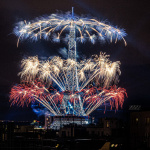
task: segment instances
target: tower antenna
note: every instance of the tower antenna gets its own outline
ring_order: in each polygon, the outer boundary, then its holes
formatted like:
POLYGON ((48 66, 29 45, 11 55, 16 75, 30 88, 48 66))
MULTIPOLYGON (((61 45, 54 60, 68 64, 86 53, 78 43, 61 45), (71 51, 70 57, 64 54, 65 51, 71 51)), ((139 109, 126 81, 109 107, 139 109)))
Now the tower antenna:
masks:
POLYGON ((72 7, 72 18, 74 21, 74 7, 72 7))

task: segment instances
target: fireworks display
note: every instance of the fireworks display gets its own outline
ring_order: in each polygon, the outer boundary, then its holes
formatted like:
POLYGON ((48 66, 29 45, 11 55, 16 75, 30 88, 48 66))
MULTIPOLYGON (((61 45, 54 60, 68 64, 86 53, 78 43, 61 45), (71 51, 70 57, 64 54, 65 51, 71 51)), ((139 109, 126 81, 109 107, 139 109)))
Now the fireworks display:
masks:
POLYGON ((114 85, 118 83, 118 78, 121 72, 120 71, 119 61, 115 62, 111 62, 108 58, 109 56, 101 52, 99 56, 95 55, 92 59, 83 60, 80 62, 75 62, 69 59, 65 60, 61 59, 62 58, 56 56, 49 60, 44 61, 40 61, 37 56, 28 58, 22 60, 22 70, 19 74, 21 77, 22 84, 15 85, 11 90, 11 94, 10 99, 14 105, 16 103, 19 105, 24 106, 24 104, 28 104, 33 101, 37 101, 43 105, 50 111, 52 115, 62 115, 71 113, 76 114, 75 108, 79 101, 78 95, 82 96, 80 102, 82 106, 82 110, 84 115, 88 115, 92 112, 102 104, 107 101, 109 101, 111 105, 116 107, 118 110, 118 104, 122 106, 126 92, 124 88, 118 88, 114 85), (66 88, 65 84, 70 81, 67 81, 67 72, 75 63, 77 67, 77 74, 79 83, 79 91, 67 91, 66 93, 66 88), (64 102, 63 97, 67 92, 68 98, 67 105, 70 108, 64 107, 67 108, 63 111, 61 110, 61 106, 64 102), (54 82, 59 88, 58 90, 50 88, 54 82), (69 62, 69 68, 67 67, 69 62))
POLYGON ((16 85, 12 87, 10 94, 10 98, 11 104, 16 104, 20 106, 28 105, 33 102, 37 101, 37 102, 45 107, 49 111, 50 115, 59 116, 70 115, 83 116, 87 116, 103 104, 107 102, 108 103, 117 110, 120 104, 121 108, 123 106, 124 99, 127 94, 125 89, 115 86, 118 82, 120 73, 121 74, 119 61, 113 62, 109 61, 109 56, 102 52, 98 55, 93 55, 91 58, 82 60, 79 62, 76 61, 76 41, 80 40, 82 42, 89 39, 93 44, 97 40, 109 39, 112 43, 113 39, 116 42, 122 38, 126 46, 126 42, 124 38, 126 34, 124 31, 108 25, 94 19, 81 18, 74 15, 72 10, 72 15, 68 14, 63 15, 59 15, 53 14, 45 18, 40 18, 28 23, 26 21, 18 23, 14 30, 15 34, 19 37, 17 45, 18 45, 20 39, 30 39, 37 40, 42 38, 46 39, 50 39, 54 41, 59 41, 61 38, 68 42, 68 59, 65 60, 57 56, 44 61, 38 59, 38 56, 30 57, 23 59, 21 64, 22 70, 18 75, 20 76, 21 80, 21 84, 16 85), (68 36, 67 31, 70 31, 68 36))
POLYGON ((122 29, 108 25, 103 22, 96 20, 97 19, 82 18, 78 16, 74 16, 74 14, 67 13, 65 14, 53 14, 49 16, 45 17, 35 18, 37 19, 30 22, 28 22, 25 20, 17 23, 17 24, 14 30, 14 32, 19 38, 18 37, 17 47, 19 43, 19 40, 28 39, 35 41, 42 38, 47 40, 49 39, 53 41, 54 42, 59 42, 61 38, 65 41, 69 41, 69 34, 67 34, 67 31, 70 32, 70 30, 73 26, 73 24, 75 25, 76 33, 76 39, 81 42, 90 41, 94 44, 96 41, 101 40, 109 40, 110 42, 114 41, 115 43, 119 40, 123 39, 125 45, 127 45, 127 44, 124 38, 126 35, 125 31, 122 29))

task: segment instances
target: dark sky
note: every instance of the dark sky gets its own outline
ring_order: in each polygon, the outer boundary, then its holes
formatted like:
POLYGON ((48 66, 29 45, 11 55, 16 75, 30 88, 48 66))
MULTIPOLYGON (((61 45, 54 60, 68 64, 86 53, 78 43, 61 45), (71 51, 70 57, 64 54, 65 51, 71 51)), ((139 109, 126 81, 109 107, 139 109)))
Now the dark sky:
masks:
POLYGON ((149 93, 150 77, 150 13, 148 0, 136 1, 138 0, 0 0, 0 51, 1 49, 0 59, 0 120, 4 119, 7 120, 31 120, 37 117, 32 111, 30 107, 19 108, 15 106, 10 107, 9 98, 9 93, 11 88, 14 84, 19 83, 19 78, 17 74, 20 70, 20 60, 26 56, 33 56, 37 55, 40 57, 48 57, 52 55, 58 55, 58 49, 65 46, 67 49, 67 45, 61 44, 53 44, 50 42, 44 41, 42 40, 35 43, 31 43, 30 41, 21 42, 18 49, 16 45, 18 39, 12 33, 15 23, 21 20, 31 20, 39 16, 44 15, 48 15, 52 13, 56 13, 58 11, 56 10, 65 12, 70 10, 73 5, 77 15, 88 14, 101 20, 109 21, 110 24, 115 25, 121 28, 124 28, 128 35, 127 34, 126 40, 128 44, 126 48, 122 40, 116 44, 110 44, 106 43, 103 45, 97 43, 94 45, 90 43, 82 44, 78 44, 77 47, 79 55, 84 55, 88 57, 94 54, 99 54, 100 50, 101 51, 105 52, 111 56, 110 59, 113 61, 121 60, 121 69, 122 73, 120 77, 120 81, 119 86, 126 88, 129 97, 125 100, 124 109, 127 109, 129 105, 133 104, 137 104, 145 106, 150 106, 150 91, 149 93))

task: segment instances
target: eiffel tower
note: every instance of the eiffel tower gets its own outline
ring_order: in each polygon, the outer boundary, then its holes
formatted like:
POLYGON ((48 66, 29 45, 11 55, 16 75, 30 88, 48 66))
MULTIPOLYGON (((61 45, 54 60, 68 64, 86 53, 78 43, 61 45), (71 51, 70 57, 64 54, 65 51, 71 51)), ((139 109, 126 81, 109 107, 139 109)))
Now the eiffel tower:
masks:
POLYGON ((84 114, 81 98, 79 94, 75 94, 76 91, 79 91, 79 86, 77 72, 76 55, 76 32, 74 20, 74 9, 72 6, 72 18, 69 36, 68 49, 68 59, 70 59, 73 63, 70 67, 68 63, 66 82, 66 93, 65 91, 64 95, 60 109, 65 114, 72 114, 78 116, 83 116, 84 114), (74 102, 73 107, 69 102, 69 100, 72 95, 72 98, 74 98, 74 102), (71 91, 71 95, 70 94, 71 91))

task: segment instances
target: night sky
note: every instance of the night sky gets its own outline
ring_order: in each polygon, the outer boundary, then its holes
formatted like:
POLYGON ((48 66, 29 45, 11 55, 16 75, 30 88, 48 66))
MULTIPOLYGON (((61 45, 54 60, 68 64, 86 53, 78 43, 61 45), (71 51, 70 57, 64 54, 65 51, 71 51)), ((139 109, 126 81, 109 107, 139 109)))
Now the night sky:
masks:
POLYGON ((68 0, 0 0, 0 5, 0 69, 0 120, 32 120, 37 118, 36 114, 33 113, 30 107, 26 107, 20 108, 16 106, 10 107, 9 98, 9 94, 11 87, 15 84, 21 82, 17 74, 21 70, 20 65, 21 60, 25 57, 38 55, 41 58, 47 58, 50 56, 59 55, 59 48, 68 47, 64 43, 56 44, 42 40, 33 43, 28 40, 20 43, 19 48, 16 47, 17 37, 12 34, 13 29, 18 21, 25 20, 29 21, 39 16, 46 15, 59 11, 66 12, 71 10, 73 6, 76 14, 80 15, 84 14, 104 21, 120 28, 124 28, 128 35, 125 38, 128 44, 125 48, 123 41, 120 41, 116 44, 111 44, 107 43, 103 44, 97 43, 94 45, 90 43, 80 44, 78 43, 77 47, 78 55, 89 58, 92 54, 97 54, 101 51, 105 52, 110 55, 110 61, 121 61, 121 73, 119 86, 127 89, 128 97, 125 101, 123 110, 127 110, 129 106, 133 104, 145 106, 150 106, 150 91, 149 93, 150 78, 150 12, 148 0, 136 1, 138 0, 68 0))

